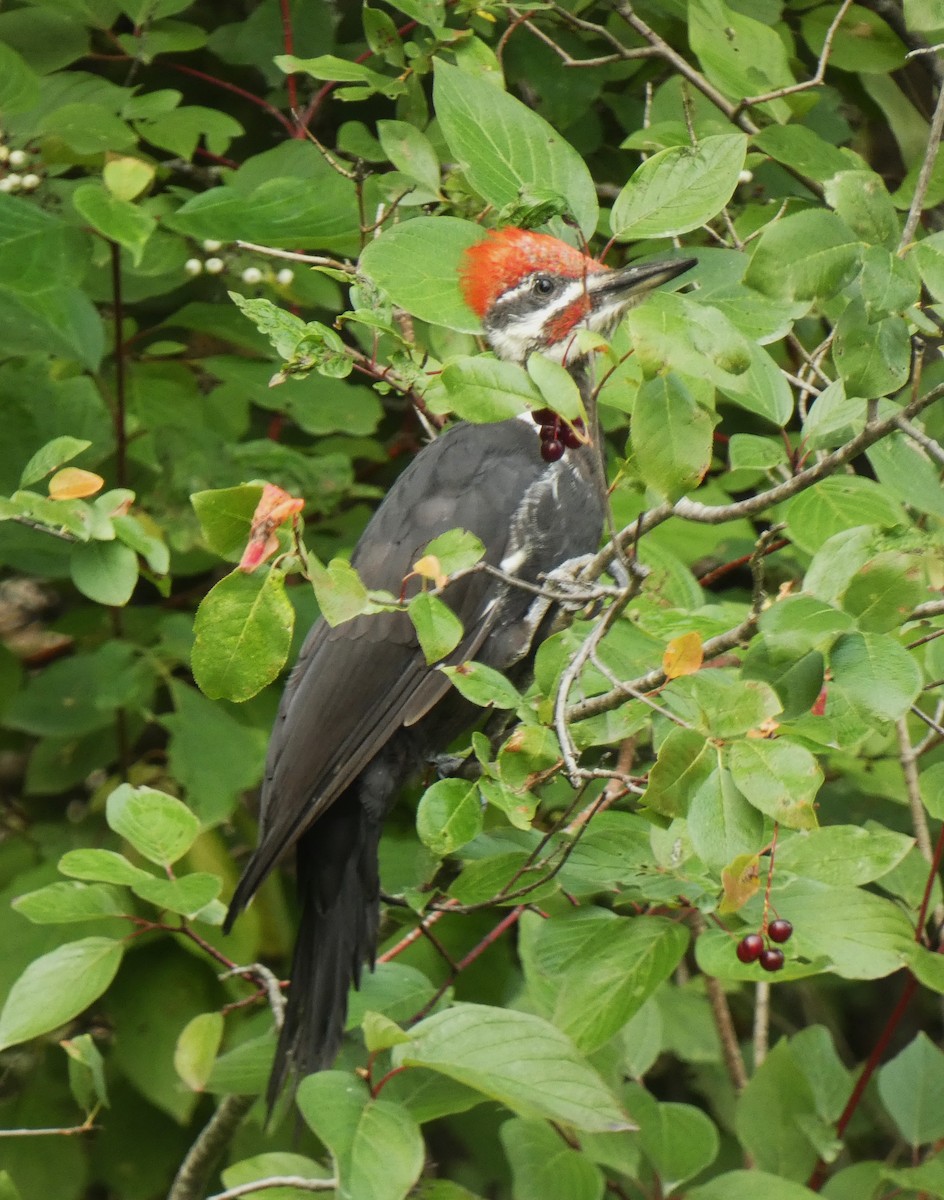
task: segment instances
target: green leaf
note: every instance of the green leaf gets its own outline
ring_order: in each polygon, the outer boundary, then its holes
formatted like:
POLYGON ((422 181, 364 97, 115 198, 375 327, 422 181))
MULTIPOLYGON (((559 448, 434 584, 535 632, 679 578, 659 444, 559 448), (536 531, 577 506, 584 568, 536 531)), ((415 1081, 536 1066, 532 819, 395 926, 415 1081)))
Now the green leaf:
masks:
POLYGON ((777 869, 836 885, 860 886, 881 878, 898 865, 914 844, 914 838, 876 826, 836 825, 782 837, 777 845, 777 869))
POLYGON ((192 663, 195 679, 203 692, 212 699, 247 700, 272 681, 283 667, 288 656, 294 623, 294 610, 285 593, 284 578, 277 570, 249 575, 236 570, 216 584, 200 603, 195 620, 192 663))
POLYGON ((138 580, 138 554, 122 541, 109 541, 93 541, 73 546, 70 558, 70 573, 73 582, 81 593, 98 603, 113 607, 123 607, 130 600, 138 580))
MULTIPOLYGON (((286 1151, 274 1151, 258 1154, 227 1166, 220 1174, 226 1188, 231 1189, 277 1176, 294 1176, 309 1180, 331 1179, 331 1172, 323 1165, 302 1155, 286 1151)), ((269 1200, 310 1200, 311 1192, 293 1188, 265 1188, 272 1193, 269 1200)))
POLYGON ((328 1148, 336 1164, 340 1194, 364 1200, 404 1200, 419 1177, 425 1158, 423 1139, 415 1121, 404 1109, 382 1098, 372 1099, 365 1084, 344 1071, 324 1071, 304 1079, 298 1089, 297 1104, 306 1122, 328 1148))
POLYGON ((756 807, 752 804, 736 781, 732 771, 720 766, 708 775, 692 797, 688 809, 688 827, 695 853, 709 866, 719 872, 736 857, 754 853, 762 842, 763 824, 756 807))
POLYGON ((587 1156, 568 1146, 546 1122, 515 1119, 503 1123, 500 1130, 501 1142, 511 1167, 516 1200, 603 1200, 605 1182, 602 1172, 587 1156))
POLYGON ((891 974, 909 961, 914 943, 914 932, 910 921, 902 909, 892 901, 858 888, 833 886, 810 879, 797 879, 783 884, 777 895, 778 909, 789 914, 795 931, 790 943, 791 951, 799 957, 826 959, 835 973, 847 979, 878 979, 891 974))
POLYGON ((218 555, 230 562, 238 562, 249 538, 253 514, 261 498, 263 489, 261 485, 251 484, 238 487, 208 490, 192 494, 190 499, 199 521, 207 545, 218 555))
POLYGON ((441 377, 447 396, 449 409, 461 418, 478 423, 506 420, 533 408, 543 407, 543 397, 524 369, 516 363, 503 361, 483 355, 451 362, 444 369, 441 377))
POLYGON ((72 194, 72 201, 78 213, 99 233, 130 251, 135 266, 140 265, 146 244, 156 227, 156 219, 129 201, 121 199, 97 183, 88 183, 80 186, 72 194))
POLYGON ((81 922, 86 920, 111 917, 128 912, 128 902, 123 902, 121 894, 109 886, 68 881, 58 881, 35 891, 16 897, 12 902, 12 907, 35 924, 51 924, 81 922))
POLYGON ((745 277, 745 283, 766 295, 792 300, 826 300, 839 293, 854 277, 859 267, 861 243, 839 216, 823 210, 807 210, 770 222, 758 242, 745 277))
POLYGON ((89 937, 63 945, 33 961, 13 984, 0 1015, 0 1050, 55 1030, 86 1009, 106 990, 117 972, 123 953, 123 944, 113 938, 89 937))
POLYGON ((789 828, 802 829, 816 828, 817 820, 813 802, 823 781, 823 773, 812 754, 798 744, 779 737, 774 739, 745 739, 734 742, 730 747, 728 760, 733 780, 739 789, 755 807, 789 828))
POLYGON ((918 697, 922 683, 921 671, 906 650, 888 634, 851 633, 841 636, 834 645, 830 658, 834 687, 840 689, 855 708, 870 717, 885 721, 896 720, 905 714, 918 697))
POLYGON ((210 188, 191 197, 180 209, 164 218, 161 224, 192 237, 211 238, 225 242, 240 239, 296 249, 308 246, 324 251, 356 253, 360 245, 356 197, 353 183, 332 169, 312 143, 292 139, 277 148, 249 157, 225 185, 210 188))
POLYGON ((728 1172, 717 1176, 707 1183, 686 1192, 686 1200, 755 1200, 762 1195, 765 1200, 810 1200, 814 1193, 800 1184, 757 1169, 728 1172))
POLYGON ((644 799, 645 806, 667 817, 683 816, 688 813, 691 800, 708 777, 716 769, 717 755, 704 736, 696 731, 674 726, 659 745, 656 761, 650 772, 644 799))
POLYGON ((80 283, 88 268, 89 237, 31 202, 5 193, 0 193, 0 286, 18 293, 46 292, 49 288, 51 276, 55 278, 59 286, 73 286, 80 283))
POLYGON ((27 488, 50 474, 63 464, 73 459, 92 444, 90 441, 63 435, 50 441, 33 454, 21 472, 19 484, 20 488, 27 488))
POLYGON ((900 229, 896 211, 880 176, 871 171, 842 171, 827 181, 824 190, 826 199, 830 206, 863 241, 876 245, 885 245, 891 250, 897 245, 900 229))
POLYGON ((671 502, 698 486, 711 461, 714 416, 698 404, 682 380, 674 374, 661 374, 644 382, 637 395, 631 419, 631 436, 636 466, 645 483, 671 502))
POLYGON ((539 351, 528 355, 527 368, 528 374, 540 393, 545 407, 549 407, 568 420, 586 417, 581 395, 573 376, 564 366, 550 359, 539 351))
POLYGON ((630 1123, 599 1075, 588 1066, 565 1035, 546 1022, 531 1014, 473 1004, 458 1004, 448 1010, 428 1017, 412 1028, 410 1043, 393 1048, 393 1064, 425 1066, 448 1076, 507 1106, 518 1115, 533 1119, 544 1117, 588 1132, 630 1129, 630 1123))
POLYGON ((471 567, 478 563, 485 556, 485 548, 480 539, 466 529, 454 529, 446 532, 431 540, 424 549, 423 556, 433 556, 438 560, 442 572, 448 576, 471 567))
POLYGON ((414 126, 404 121, 380 120, 377 124, 377 135, 389 159, 398 170, 418 181, 435 196, 439 193, 440 175, 439 160, 427 136, 414 126))
MULTIPOLYGON (((832 66, 846 71, 885 74, 904 65, 907 50, 882 17, 863 6, 855 4, 848 10, 832 42, 829 61, 832 66)), ((801 21, 802 34, 815 56, 821 53, 829 29, 839 9, 839 4, 828 4, 805 13, 801 21)))
POLYGON ((408 612, 427 663, 433 664, 448 656, 462 640, 463 630, 461 621, 443 601, 429 593, 420 592, 409 601, 408 612))
MULTIPOLYGON (((796 82, 790 67, 786 45, 775 30, 718 0, 691 0, 688 11, 690 45, 708 77, 728 98, 737 102, 744 98, 765 93, 796 82)), ((790 108, 782 98, 765 103, 762 107, 781 124, 790 118, 790 108)))
POLYGON ((201 138, 205 139, 207 149, 211 154, 224 155, 233 139, 240 137, 244 132, 243 126, 227 112, 200 106, 184 106, 154 117, 138 127, 147 141, 188 161, 192 159, 196 148, 201 138))
POLYGON ((632 1092, 629 1104, 630 1110, 640 1125, 639 1139, 642 1150, 658 1177, 663 1194, 670 1195, 683 1183, 699 1174, 713 1163, 720 1149, 720 1140, 717 1128, 710 1118, 699 1109, 687 1104, 673 1103, 645 1104, 638 1108, 633 1101, 640 1092, 632 1092))
POLYGON ((200 824, 197 818, 181 801, 163 792, 147 787, 134 787, 123 783, 107 797, 106 816, 109 826, 149 861, 165 868, 176 862, 190 849, 200 832, 200 824))
POLYGON ((40 95, 40 79, 19 53, 5 42, 0 42, 0 111, 9 114, 26 111, 34 107, 40 95))
POLYGON ((286 360, 292 359, 299 343, 306 333, 306 323, 299 317, 265 298, 247 298, 236 292, 231 291, 227 294, 240 310, 259 330, 271 343, 279 357, 286 360))
POLYGON ((856 475, 840 475, 821 480, 789 501, 786 510, 787 532, 793 542, 812 555, 819 550, 829 538, 854 526, 873 525, 885 528, 908 525, 908 518, 901 506, 886 489, 872 480, 856 475))
POLYGON ((75 1100, 86 1113, 91 1113, 96 1105, 109 1105, 105 1073, 104 1059, 94 1042, 91 1035, 86 1033, 59 1043, 68 1055, 68 1065, 70 1089, 75 1100))
POLYGON ((104 331, 101 318, 87 293, 74 286, 53 287, 46 290, 32 290, 27 294, 0 286, 0 354, 21 355, 24 346, 34 347, 49 355, 56 355, 66 360, 80 363, 92 371, 97 370, 104 352, 104 331))
POLYGON ((878 1077, 878 1091, 884 1105, 906 1142, 913 1147, 935 1142, 944 1135, 944 1053, 923 1032, 919 1032, 906 1048, 879 1070, 878 1077))
POLYGON ((483 829, 483 812, 477 784, 458 779, 442 779, 427 788, 420 801, 416 815, 417 832, 422 842, 438 857, 445 857, 476 837, 483 829))
POLYGON ((307 59, 302 59, 289 54, 275 56, 274 61, 278 67, 288 74, 295 73, 307 74, 316 79, 345 83, 357 83, 365 85, 363 91, 359 89, 355 96, 359 99, 376 92, 393 99, 404 92, 404 83, 395 77, 377 72, 360 63, 329 54, 307 59))
POLYGON ((398 305, 419 318, 463 332, 476 332, 479 328, 479 319, 466 305, 459 288, 459 277, 464 252, 482 240, 485 235, 479 226, 451 217, 419 217, 394 226, 366 244, 358 266, 398 305))
POLYGON ((590 1052, 602 1046, 635 1015, 660 984, 671 975, 686 951, 689 940, 687 932, 677 924, 664 918, 653 917, 643 920, 617 920, 600 922, 593 935, 589 936, 570 959, 560 965, 560 988, 553 1011, 553 1023, 570 1036, 579 1050, 590 1052))
POLYGON ((98 154, 108 151, 124 151, 133 149, 136 145, 136 138, 130 127, 100 103, 67 103, 49 112, 38 122, 37 133, 51 135, 65 143, 72 151, 81 156, 98 154))
POLYGON ((614 236, 622 240, 676 236, 704 225, 719 212, 730 199, 737 185, 746 156, 747 140, 741 133, 706 136, 694 146, 672 147, 650 156, 637 170, 614 202, 610 223, 614 236))
POLYGON ((67 852, 59 861, 59 869, 63 874, 79 879, 121 885, 135 885, 144 880, 150 880, 154 878, 145 871, 131 863, 125 856, 116 852, 100 849, 81 849, 67 852))
POLYGON ((903 317, 891 316, 873 323, 867 322, 863 305, 855 302, 849 304, 837 323, 833 357, 848 394, 870 399, 888 395, 902 387, 908 379, 911 359, 911 345, 908 326, 903 317))
POLYGON ((223 1016, 218 1012, 208 1012, 195 1015, 185 1026, 178 1037, 174 1052, 174 1068, 187 1087, 196 1092, 204 1091, 221 1042, 224 1030, 223 1016))
POLYGON ((735 1114, 736 1129, 741 1142, 760 1169, 800 1182, 808 1177, 818 1158, 817 1149, 808 1132, 817 1115, 813 1091, 793 1053, 789 1040, 783 1039, 776 1044, 739 1097, 735 1114))
POLYGON ((515 98, 479 78, 437 59, 435 65, 434 102, 442 134, 472 185, 487 202, 499 208, 514 203, 525 190, 536 188, 556 191, 566 199, 571 214, 586 238, 596 229, 598 208, 593 181, 581 158, 550 124, 515 98))
POLYGON ((466 699, 482 707, 493 707, 503 709, 516 709, 522 700, 521 693, 498 671, 481 663, 467 662, 455 667, 441 667, 442 672, 447 675, 456 689, 466 699))

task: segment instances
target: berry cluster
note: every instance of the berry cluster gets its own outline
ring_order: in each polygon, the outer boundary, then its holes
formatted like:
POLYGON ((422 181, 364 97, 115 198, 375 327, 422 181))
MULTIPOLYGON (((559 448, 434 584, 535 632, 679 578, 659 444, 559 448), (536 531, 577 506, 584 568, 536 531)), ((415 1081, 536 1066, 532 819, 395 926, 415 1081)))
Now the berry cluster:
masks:
POLYGON ((255 266, 249 266, 241 269, 232 262, 220 257, 218 253, 223 249, 224 243, 216 239, 203 239, 201 248, 212 256, 205 259, 193 256, 184 263, 184 270, 189 276, 195 277, 205 273, 209 275, 219 275, 225 272, 234 273, 238 271, 239 278, 245 283, 253 286, 264 282, 285 287, 292 283, 295 274, 291 268, 283 268, 274 273, 255 266))
POLYGON ((585 426, 582 418, 576 418, 572 423, 568 423, 551 409, 544 408, 532 411, 531 415, 540 428, 541 454, 543 461, 550 463, 558 461, 563 455, 566 449, 575 449, 586 441, 585 426))
POLYGON ((762 933, 753 933, 745 935, 737 945, 737 957, 743 963, 747 964, 759 961, 761 968, 769 972, 778 972, 783 968, 785 959, 784 953, 778 946, 789 941, 793 932, 793 925, 787 920, 778 917, 766 927, 766 940, 762 933), (778 945, 769 945, 770 941, 778 945))

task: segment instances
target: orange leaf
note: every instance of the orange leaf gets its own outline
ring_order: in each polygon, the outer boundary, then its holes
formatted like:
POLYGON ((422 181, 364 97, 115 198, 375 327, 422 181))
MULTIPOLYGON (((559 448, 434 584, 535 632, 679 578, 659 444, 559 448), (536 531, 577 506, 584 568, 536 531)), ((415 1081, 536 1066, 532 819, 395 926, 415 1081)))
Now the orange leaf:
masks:
POLYGON ((279 542, 275 532, 289 518, 294 522, 295 515, 305 507, 304 499, 294 497, 275 485, 265 483, 262 495, 253 515, 249 539, 238 566, 240 570, 250 574, 279 550, 279 542))
POLYGON ((100 491, 104 484, 104 479, 96 474, 76 467, 66 467, 56 472, 50 479, 48 489, 50 498, 56 500, 70 500, 91 496, 100 491))
POLYGON ((759 889, 759 855, 738 855, 729 865, 722 870, 721 876, 724 894, 718 909, 719 915, 727 915, 738 911, 759 889))
POLYGON ((668 680, 695 673, 701 668, 703 661, 703 646, 701 636, 696 632, 691 632, 672 639, 668 644, 663 656, 662 666, 668 680))

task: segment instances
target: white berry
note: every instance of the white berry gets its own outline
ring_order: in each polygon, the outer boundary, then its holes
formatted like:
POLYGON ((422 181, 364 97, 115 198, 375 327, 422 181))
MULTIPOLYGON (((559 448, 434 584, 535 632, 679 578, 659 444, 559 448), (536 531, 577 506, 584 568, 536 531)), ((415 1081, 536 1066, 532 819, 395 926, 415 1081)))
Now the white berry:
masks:
POLYGON ((8 161, 10 153, 9 149, 6 145, 0 144, 0 163, 4 163, 8 161))
POLYGON ((278 283, 283 286, 291 284, 294 278, 294 271, 289 268, 284 268, 279 270, 276 277, 278 283))
POLYGON ((9 152, 8 160, 10 165, 15 168, 20 168, 27 165, 29 157, 25 151, 17 149, 9 152))
POLYGON ((241 276, 242 280, 248 284, 257 284, 261 282, 263 277, 262 271, 257 267, 248 267, 243 270, 241 276))
POLYGON ((20 191, 22 184, 22 177, 16 173, 11 173, 6 176, 2 182, 6 185, 4 190, 11 192, 20 191))
POLYGON ((211 253, 219 251, 223 245, 222 241, 214 239, 204 239, 202 245, 204 250, 211 253))
POLYGON ((36 189, 42 182, 41 177, 35 173, 31 172, 24 175, 21 182, 22 189, 26 191, 31 191, 36 189))
POLYGON ((753 173, 747 169, 743 169, 739 172, 738 181, 741 184, 746 184, 752 182, 753 178, 753 173))
POLYGON ((215 257, 211 257, 205 261, 204 268, 207 273, 213 275, 220 274, 225 268, 225 264, 222 259, 215 257))
POLYGON ((203 270, 203 264, 201 260, 197 258, 190 258, 185 262, 184 267, 185 272, 191 276, 197 276, 201 274, 203 270))

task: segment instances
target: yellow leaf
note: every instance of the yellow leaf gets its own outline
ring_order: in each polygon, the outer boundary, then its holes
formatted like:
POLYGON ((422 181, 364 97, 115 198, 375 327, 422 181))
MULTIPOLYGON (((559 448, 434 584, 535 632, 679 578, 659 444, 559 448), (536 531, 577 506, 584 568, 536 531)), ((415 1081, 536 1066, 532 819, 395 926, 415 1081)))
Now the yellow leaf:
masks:
POLYGON ((91 496, 100 491, 104 484, 104 479, 97 474, 76 467, 66 467, 56 472, 49 481, 49 497, 55 500, 70 500, 91 496))
POLYGON ((668 680, 695 673, 701 668, 703 661, 703 648, 701 636, 696 632, 691 632, 673 639, 669 642, 663 656, 662 666, 668 680))
POLYGON ((447 575, 443 573, 440 561, 436 555, 426 555, 415 562, 413 566, 414 573, 424 578, 432 580, 437 588, 445 585, 448 579, 447 575))

